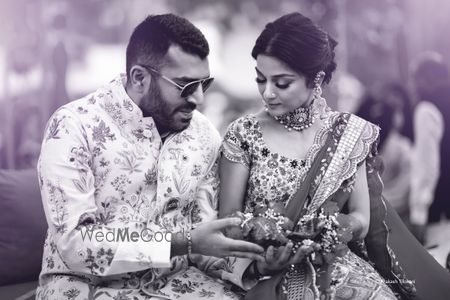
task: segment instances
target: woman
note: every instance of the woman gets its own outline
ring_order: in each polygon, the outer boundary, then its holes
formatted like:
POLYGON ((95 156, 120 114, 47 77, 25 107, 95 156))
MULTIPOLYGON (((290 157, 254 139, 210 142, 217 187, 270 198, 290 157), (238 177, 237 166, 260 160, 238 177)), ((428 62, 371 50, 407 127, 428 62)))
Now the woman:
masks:
MULTIPOLYGON (((388 204, 383 201, 381 194, 382 185, 378 173, 380 162, 376 155, 376 143, 379 133, 379 128, 353 115, 330 111, 321 95, 321 84, 329 82, 336 67, 334 60, 334 49, 336 42, 307 18, 297 12, 284 16, 268 24, 258 38, 251 54, 256 60, 256 79, 265 109, 256 114, 242 117, 231 124, 225 136, 220 166, 221 184, 219 215, 223 217, 237 211, 251 212, 278 203, 286 206, 286 216, 296 224, 300 217, 314 214, 326 203, 332 201, 349 217, 354 240, 349 244, 354 251, 336 259, 332 266, 332 288, 326 292, 337 299, 396 299, 395 294, 412 297, 415 292, 414 280, 419 280, 410 269, 402 269, 403 262, 395 257, 395 251, 405 245, 420 246, 407 232, 388 204), (401 235, 405 242, 385 244, 401 235), (364 239, 367 246, 367 253, 363 243, 364 239)), ((248 299, 310 299, 319 297, 314 274, 315 270, 307 256, 312 249, 292 253, 295 246, 291 241, 276 249, 272 246, 268 246, 265 262, 250 262, 244 277, 260 281, 246 294, 248 299), (271 279, 259 280, 265 275, 270 275, 271 279)), ((433 296, 425 299, 444 299, 449 290, 441 292, 450 279, 426 253, 422 248, 404 249, 406 254, 417 254, 429 266, 436 267, 433 296)), ((422 292, 422 280, 416 290, 422 292)), ((428 272, 430 267, 420 270, 428 272)))

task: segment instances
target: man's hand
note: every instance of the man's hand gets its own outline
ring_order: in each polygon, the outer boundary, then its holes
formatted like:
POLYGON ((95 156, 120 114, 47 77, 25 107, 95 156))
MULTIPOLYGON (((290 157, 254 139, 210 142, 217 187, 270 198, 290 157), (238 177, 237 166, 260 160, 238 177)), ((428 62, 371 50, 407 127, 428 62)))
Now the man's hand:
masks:
POLYGON ((261 255, 264 251, 264 249, 258 245, 245 241, 232 239, 225 236, 222 231, 231 227, 239 226, 242 221, 238 218, 225 218, 201 224, 193 230, 191 231, 192 249, 192 253, 200 254, 210 256, 222 257, 231 256, 246 258, 263 261, 264 259, 261 255))

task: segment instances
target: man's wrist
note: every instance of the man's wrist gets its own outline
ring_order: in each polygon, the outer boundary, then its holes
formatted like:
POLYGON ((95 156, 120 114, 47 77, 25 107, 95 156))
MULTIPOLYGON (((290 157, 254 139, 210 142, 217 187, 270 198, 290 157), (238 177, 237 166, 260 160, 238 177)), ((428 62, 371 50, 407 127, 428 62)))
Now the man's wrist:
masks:
POLYGON ((171 246, 171 256, 178 256, 185 255, 189 253, 189 243, 188 238, 185 233, 182 231, 176 233, 172 235, 171 246))
POLYGON ((269 278, 271 277, 265 274, 266 272, 260 270, 258 266, 258 262, 257 261, 253 261, 249 266, 246 272, 246 277, 256 280, 264 280, 269 278))

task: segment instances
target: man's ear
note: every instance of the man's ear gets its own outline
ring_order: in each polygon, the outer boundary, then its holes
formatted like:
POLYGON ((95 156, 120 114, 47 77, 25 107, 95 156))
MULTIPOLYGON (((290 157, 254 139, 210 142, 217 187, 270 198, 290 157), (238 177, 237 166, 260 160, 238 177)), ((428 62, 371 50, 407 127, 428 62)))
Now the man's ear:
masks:
POLYGON ((152 78, 151 74, 148 70, 143 67, 138 65, 134 65, 130 70, 130 74, 129 83, 131 87, 133 87, 134 90, 139 92, 143 92, 147 91, 150 85, 152 78))

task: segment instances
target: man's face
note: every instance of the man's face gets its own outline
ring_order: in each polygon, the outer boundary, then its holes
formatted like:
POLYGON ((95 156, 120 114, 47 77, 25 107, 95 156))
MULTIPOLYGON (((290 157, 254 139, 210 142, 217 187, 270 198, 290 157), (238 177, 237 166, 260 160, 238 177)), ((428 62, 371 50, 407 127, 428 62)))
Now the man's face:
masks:
MULTIPOLYGON (((178 132, 186 129, 189 125, 197 105, 202 104, 204 95, 201 86, 192 94, 186 97, 181 97, 179 88, 159 76, 159 75, 152 73, 152 79, 148 93, 143 98, 139 105, 143 111, 145 115, 152 116, 161 135, 168 132, 178 132)), ((165 57, 166 64, 159 70, 160 74, 182 86, 192 81, 207 78, 210 76, 209 66, 207 58, 203 59, 195 55, 184 52, 178 45, 171 45, 165 57)))

